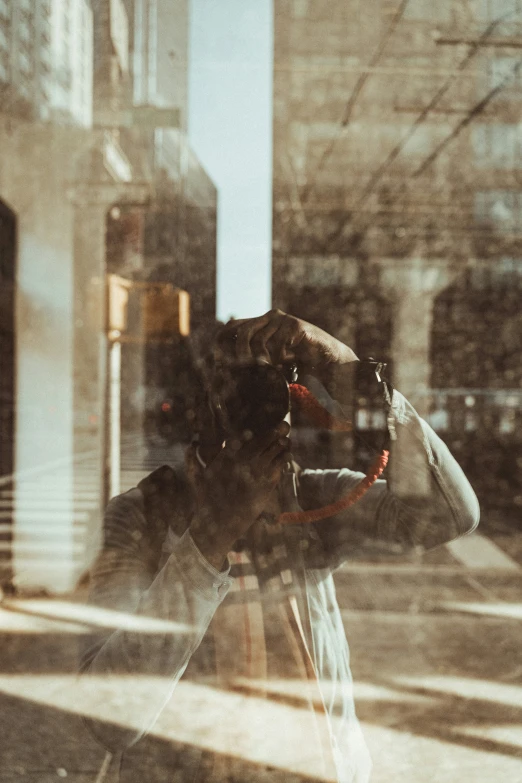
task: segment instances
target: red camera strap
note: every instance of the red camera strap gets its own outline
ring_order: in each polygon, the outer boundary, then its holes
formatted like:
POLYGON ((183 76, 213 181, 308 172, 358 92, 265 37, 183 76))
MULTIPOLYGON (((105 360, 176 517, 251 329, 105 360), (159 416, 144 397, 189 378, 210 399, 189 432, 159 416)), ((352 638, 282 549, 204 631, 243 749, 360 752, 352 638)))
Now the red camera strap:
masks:
MULTIPOLYGON (((323 520, 343 511, 361 499, 364 495, 382 474, 387 464, 389 457, 389 451, 384 449, 371 465, 364 478, 344 497, 333 503, 321 508, 308 511, 282 513, 277 520, 281 524, 296 524, 311 523, 323 520)), ((290 386, 290 394, 292 403, 305 417, 318 426, 337 432, 350 432, 354 428, 351 421, 330 414, 307 388, 299 384, 293 383, 290 386)))

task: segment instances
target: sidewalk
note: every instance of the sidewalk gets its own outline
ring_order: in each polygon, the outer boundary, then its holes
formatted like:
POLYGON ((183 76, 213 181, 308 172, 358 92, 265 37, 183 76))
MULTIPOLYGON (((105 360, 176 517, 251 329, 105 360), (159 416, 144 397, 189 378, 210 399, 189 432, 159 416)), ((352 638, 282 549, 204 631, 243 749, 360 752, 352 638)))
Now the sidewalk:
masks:
MULTIPOLYGON (((376 767, 371 783, 387 783, 394 778, 404 783, 520 783, 522 779, 522 688, 518 684, 522 679, 522 589, 518 574, 507 571, 473 573, 468 569, 360 566, 337 573, 338 595, 350 643, 357 707, 376 767)), ((76 680, 77 661, 83 637, 92 626, 108 620, 91 614, 80 592, 65 599, 20 599, 0 604, 0 630, 2 637, 0 692, 1 783, 49 783, 64 779, 78 783, 93 783, 104 754, 82 728, 81 714, 96 714, 97 706, 112 700, 117 706, 121 685, 107 681, 85 687, 76 680)), ((151 740, 158 764, 167 763, 166 737, 170 735, 168 708, 151 740)), ((207 710, 216 710, 215 721, 219 721, 220 699, 208 702, 207 710)), ((146 697, 148 682, 136 683, 140 698, 146 697)), ((167 767, 164 779, 171 783, 167 767)))

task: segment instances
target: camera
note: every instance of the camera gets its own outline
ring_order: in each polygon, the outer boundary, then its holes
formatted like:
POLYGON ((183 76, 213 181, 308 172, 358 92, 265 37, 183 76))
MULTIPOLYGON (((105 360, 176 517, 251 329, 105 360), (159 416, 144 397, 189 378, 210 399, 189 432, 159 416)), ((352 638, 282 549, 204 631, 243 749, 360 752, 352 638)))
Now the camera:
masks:
POLYGON ((290 393, 289 384, 297 379, 295 365, 279 368, 264 362, 255 361, 251 363, 223 365, 215 368, 210 391, 210 404, 213 414, 226 435, 239 435, 249 431, 256 435, 260 435, 274 428, 283 421, 290 409, 290 393))

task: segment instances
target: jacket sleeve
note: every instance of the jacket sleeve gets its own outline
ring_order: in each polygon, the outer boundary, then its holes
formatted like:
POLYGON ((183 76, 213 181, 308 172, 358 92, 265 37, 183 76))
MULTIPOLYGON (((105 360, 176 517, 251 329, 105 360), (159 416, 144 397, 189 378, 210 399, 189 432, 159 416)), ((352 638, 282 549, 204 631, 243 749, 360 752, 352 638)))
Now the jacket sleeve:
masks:
POLYGON ((201 554, 187 531, 174 543, 173 550, 158 573, 154 574, 147 549, 146 523, 138 489, 112 500, 107 507, 104 525, 104 545, 92 569, 90 602, 103 610, 100 615, 110 620, 112 627, 93 636, 81 662, 82 677, 100 678, 108 684, 110 697, 99 704, 97 716, 86 720, 88 727, 101 744, 111 752, 118 752, 133 744, 149 730, 170 698, 192 655, 199 645, 217 608, 233 583, 226 572, 218 572, 201 554), (147 679, 146 699, 136 699, 137 678, 147 679))
MULTIPOLYGON (((476 496, 463 472, 444 443, 401 394, 394 390, 391 409, 396 431, 396 440, 392 442, 387 480, 378 480, 357 503, 330 519, 315 524, 315 535, 320 539, 329 567, 336 568, 347 559, 372 550, 392 554, 402 554, 415 550, 428 550, 474 530, 478 524, 480 512, 476 496)), ((308 508, 321 507, 337 500, 349 493, 365 475, 347 469, 321 471, 304 471, 301 479, 303 507, 308 508)))

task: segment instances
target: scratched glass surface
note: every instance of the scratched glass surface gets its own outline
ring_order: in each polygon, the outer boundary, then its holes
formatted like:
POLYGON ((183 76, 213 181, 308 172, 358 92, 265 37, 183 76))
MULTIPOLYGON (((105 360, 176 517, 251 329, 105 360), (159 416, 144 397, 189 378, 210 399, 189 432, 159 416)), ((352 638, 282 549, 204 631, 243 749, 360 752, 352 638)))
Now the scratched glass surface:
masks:
POLYGON ((332 782, 349 783, 519 783, 522 779, 522 131, 522 0, 0 0, 0 782, 70 780, 74 783, 332 782), (291 427, 288 441, 272 428, 286 415, 291 427), (366 363, 342 365, 347 346, 366 363), (268 468, 274 486, 262 496, 268 468))

